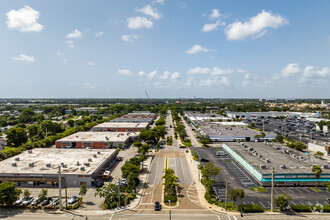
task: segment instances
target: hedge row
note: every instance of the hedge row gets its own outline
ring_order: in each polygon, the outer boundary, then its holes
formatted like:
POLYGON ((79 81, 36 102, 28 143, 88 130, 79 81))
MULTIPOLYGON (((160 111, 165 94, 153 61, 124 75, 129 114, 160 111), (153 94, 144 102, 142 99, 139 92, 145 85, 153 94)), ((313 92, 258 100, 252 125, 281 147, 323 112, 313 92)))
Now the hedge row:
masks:
POLYGON ((311 210, 309 206, 305 205, 290 205, 292 211, 299 212, 311 212, 311 210))
POLYGON ((264 211, 262 207, 260 205, 256 204, 239 204, 238 207, 238 211, 245 213, 260 213, 264 211))

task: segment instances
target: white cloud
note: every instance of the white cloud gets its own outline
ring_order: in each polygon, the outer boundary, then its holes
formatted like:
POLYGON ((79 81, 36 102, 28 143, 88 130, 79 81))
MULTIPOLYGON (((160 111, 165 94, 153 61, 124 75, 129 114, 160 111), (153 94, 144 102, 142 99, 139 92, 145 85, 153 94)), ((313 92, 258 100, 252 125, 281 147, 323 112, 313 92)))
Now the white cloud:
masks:
POLYGON ((19 61, 30 62, 35 62, 35 57, 33 56, 28 56, 24 54, 20 54, 20 56, 16 57, 12 57, 11 59, 15 61, 19 61))
POLYGON ((206 68, 196 67, 188 70, 187 73, 192 75, 203 74, 209 74, 215 76, 224 75, 228 75, 234 73, 234 70, 229 68, 227 69, 222 69, 218 67, 214 67, 213 69, 209 68, 206 68))
POLYGON ((145 17, 144 17, 136 16, 138 17, 127 18, 128 26, 128 28, 133 29, 137 29, 145 27, 146 28, 151 28, 153 26, 153 22, 149 20, 145 17))
POLYGON ((70 38, 82 38, 83 36, 81 32, 79 30, 75 29, 72 33, 70 33, 65 37, 70 38))
POLYGON ((138 74, 139 77, 147 77, 148 81, 149 80, 153 78, 157 75, 157 71, 155 70, 153 71, 148 74, 143 71, 140 71, 138 74))
POLYGON ((210 18, 214 19, 217 18, 221 17, 221 15, 217 9, 212 9, 212 14, 211 12, 210 18))
POLYGON ((40 32, 43 28, 44 26, 38 23, 37 20, 39 19, 40 13, 32 8, 28 6, 23 6, 25 7, 18 10, 12 10, 7 13, 7 21, 6 23, 9 29, 17 29, 18 31, 25 32, 40 32))
POLYGON ((55 54, 59 56, 63 54, 59 51, 55 54))
POLYGON ((187 87, 191 87, 193 85, 194 79, 193 77, 187 77, 189 78, 185 81, 184 86, 187 87))
POLYGON ((279 15, 274 15, 269 12, 267 12, 263 10, 262 12, 246 21, 242 22, 235 22, 231 24, 229 24, 225 30, 226 35, 228 40, 240 40, 245 39, 245 38, 250 36, 259 37, 263 36, 269 28, 271 28, 275 29, 288 23, 287 19, 284 18, 279 15))
POLYGON ((202 52, 209 52, 210 50, 201 46, 196 44, 197 45, 193 45, 193 47, 187 50, 186 53, 189 54, 194 54, 202 52))
POLYGON ((203 87, 211 87, 209 86, 217 87, 221 87, 221 88, 225 87, 229 87, 231 86, 229 81, 228 77, 224 76, 220 77, 209 77, 211 78, 201 80, 198 84, 198 86, 203 87))
POLYGON ((295 75, 301 72, 301 70, 298 63, 290 63, 292 64, 288 64, 285 68, 282 69, 281 73, 274 76, 273 79, 287 78, 291 76, 295 75))
POLYGON ((307 66, 303 71, 302 77, 301 78, 299 82, 303 82, 302 83, 312 80, 314 81, 317 80, 330 80, 330 68, 328 67, 320 68, 313 66, 307 66))
POLYGON ((120 38, 125 42, 133 42, 133 40, 141 38, 141 36, 135 35, 124 35, 120 38))
POLYGON ((95 64, 93 61, 89 61, 88 60, 87 65, 92 66, 96 65, 95 64))
POLYGON ((157 20, 161 18, 161 16, 158 12, 156 8, 151 7, 150 5, 146 5, 145 7, 140 9, 136 9, 137 12, 140 12, 146 15, 150 16, 155 19, 157 20))
POLYGON ((70 48, 75 48, 74 42, 71 40, 65 40, 64 43, 66 43, 69 47, 70 48))
POLYGON ((97 88, 97 84, 93 83, 84 83, 85 88, 92 89, 93 89, 97 88))
POLYGON ((155 0, 152 2, 157 3, 164 5, 164 0, 155 0))
POLYGON ((116 72, 118 72, 118 74, 130 76, 132 75, 132 72, 128 69, 120 69, 116 72))
POLYGON ((203 32, 209 32, 215 30, 217 30, 217 27, 221 25, 222 26, 226 25, 225 24, 225 23, 220 21, 219 19, 218 21, 215 22, 217 23, 208 24, 204 24, 204 25, 202 29, 203 32))
POLYGON ((68 61, 68 59, 63 59, 63 63, 65 63, 65 65, 68 61))
POLYGON ((178 72, 171 73, 168 71, 164 71, 163 75, 159 78, 164 79, 170 79, 175 81, 176 80, 180 77, 180 73, 178 72))
POLYGON ((103 32, 101 31, 102 32, 98 32, 94 35, 97 37, 99 37, 103 36, 103 32))

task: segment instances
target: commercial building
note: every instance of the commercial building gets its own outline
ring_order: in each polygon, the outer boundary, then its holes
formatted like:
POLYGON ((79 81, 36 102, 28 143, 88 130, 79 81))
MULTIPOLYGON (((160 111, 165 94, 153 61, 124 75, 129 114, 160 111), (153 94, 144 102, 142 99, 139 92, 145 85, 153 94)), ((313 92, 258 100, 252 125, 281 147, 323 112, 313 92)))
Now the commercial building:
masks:
POLYGON ((272 169, 274 166, 274 182, 276 186, 304 186, 315 185, 315 175, 311 169, 313 165, 317 165, 321 167, 323 171, 317 180, 322 186, 330 181, 330 170, 326 162, 315 157, 282 145, 269 143, 268 144, 251 142, 247 143, 242 142, 240 143, 224 143, 222 146, 225 151, 247 172, 263 186, 267 186, 271 185, 272 175, 272 169))
POLYGON ((140 118, 142 117, 136 118, 123 118, 119 117, 121 118, 116 118, 109 121, 112 123, 147 123, 152 124, 154 120, 154 118, 140 118))
POLYGON ((25 187, 57 187, 59 182, 59 165, 61 168, 61 177, 62 187, 79 187, 82 183, 86 183, 87 187, 91 187, 92 181, 98 179, 103 173, 107 167, 115 163, 117 154, 118 154, 117 150, 111 149, 94 150, 89 148, 89 150, 48 148, 46 149, 39 148, 34 150, 25 151, 15 157, 9 158, 0 162, 0 182, 11 181, 16 182, 18 186, 25 187))
POLYGON ((149 125, 148 123, 121 123, 107 122, 105 123, 99 124, 93 127, 91 130, 97 132, 138 132, 144 129, 147 129, 149 125))
POLYGON ((151 113, 147 111, 133 111, 132 113, 128 113, 128 114, 122 116, 122 118, 150 118, 154 119, 156 118, 156 114, 155 113, 151 113))
POLYGON ((312 113, 292 112, 278 112, 274 111, 266 112, 235 112, 227 111, 226 114, 227 117, 233 119, 240 119, 238 118, 245 119, 262 119, 269 118, 284 117, 288 117, 307 118, 305 119, 314 118, 320 118, 321 115, 318 113, 312 113))
POLYGON ((184 112, 185 116, 191 121, 208 120, 225 120, 229 119, 229 118, 219 114, 211 114, 191 112, 184 112))
POLYGON ((63 138, 56 141, 56 148, 90 148, 97 149, 118 148, 116 147, 124 148, 130 144, 134 139, 136 139, 140 132, 79 132, 63 138))
POLYGON ((329 156, 330 154, 330 142, 322 142, 312 141, 314 142, 309 142, 308 145, 308 150, 315 152, 319 151, 320 152, 325 153, 323 154, 329 156))

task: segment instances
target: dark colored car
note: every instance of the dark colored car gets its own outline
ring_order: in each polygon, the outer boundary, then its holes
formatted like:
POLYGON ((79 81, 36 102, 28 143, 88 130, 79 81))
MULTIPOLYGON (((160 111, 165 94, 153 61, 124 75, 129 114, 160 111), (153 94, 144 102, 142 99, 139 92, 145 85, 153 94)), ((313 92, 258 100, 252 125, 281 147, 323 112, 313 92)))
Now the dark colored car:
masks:
POLYGON ((199 161, 204 162, 209 162, 209 160, 204 158, 200 158, 202 159, 199 161))
POLYGON ((119 157, 116 157, 117 162, 118 161, 122 161, 123 159, 124 158, 117 156, 119 157))
POLYGON ((51 201, 53 199, 50 197, 45 200, 41 202, 41 205, 44 206, 48 205, 51 201))
POLYGON ((186 148, 186 146, 182 145, 180 145, 179 148, 186 148))
POLYGON ((154 205, 154 210, 156 211, 160 211, 161 210, 161 206, 160 202, 156 201, 154 205))

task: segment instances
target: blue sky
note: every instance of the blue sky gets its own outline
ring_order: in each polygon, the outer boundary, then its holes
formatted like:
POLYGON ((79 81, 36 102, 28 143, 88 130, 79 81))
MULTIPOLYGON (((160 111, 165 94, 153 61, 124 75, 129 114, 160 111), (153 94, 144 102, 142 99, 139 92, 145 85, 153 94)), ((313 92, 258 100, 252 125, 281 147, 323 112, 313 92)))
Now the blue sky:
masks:
POLYGON ((330 98, 330 1, 218 1, 176 1, 172 0, 126 1, 96 1, 68 0, 46 1, 38 0, 24 1, 0 0, 0 97, 51 98, 144 98, 146 89, 152 98, 205 97, 218 98, 270 98, 274 97, 295 98, 330 98))

